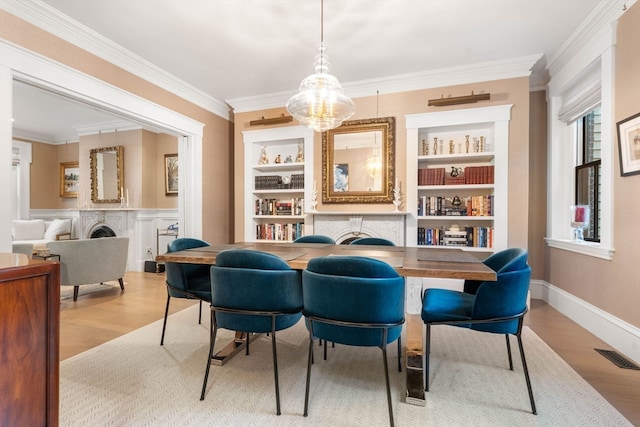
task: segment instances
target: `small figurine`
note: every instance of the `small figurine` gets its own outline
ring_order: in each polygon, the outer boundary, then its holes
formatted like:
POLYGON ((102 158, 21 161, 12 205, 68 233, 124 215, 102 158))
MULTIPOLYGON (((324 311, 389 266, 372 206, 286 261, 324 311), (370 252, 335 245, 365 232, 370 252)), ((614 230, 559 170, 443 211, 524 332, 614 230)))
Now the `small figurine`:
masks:
POLYGON ((293 162, 292 157, 291 155, 288 155, 285 159, 284 163, 291 163, 293 162))
POLYGON ((266 151, 266 149, 267 148, 263 147, 261 153, 260 159, 259 160, 259 164, 268 164, 269 162, 266 151))
POLYGON ((454 144, 453 140, 450 140, 449 143, 449 154, 454 154, 454 144))
POLYGON ((303 148, 301 144, 298 144, 298 151, 296 157, 296 163, 300 163, 304 162, 304 157, 303 148))
POLYGON ((278 164, 282 163, 281 155, 279 154, 278 154, 275 159, 274 163, 278 164))
POLYGON ((461 168, 455 167, 456 166, 451 166, 451 170, 450 175, 451 177, 455 177, 459 176, 460 172, 461 172, 461 168))

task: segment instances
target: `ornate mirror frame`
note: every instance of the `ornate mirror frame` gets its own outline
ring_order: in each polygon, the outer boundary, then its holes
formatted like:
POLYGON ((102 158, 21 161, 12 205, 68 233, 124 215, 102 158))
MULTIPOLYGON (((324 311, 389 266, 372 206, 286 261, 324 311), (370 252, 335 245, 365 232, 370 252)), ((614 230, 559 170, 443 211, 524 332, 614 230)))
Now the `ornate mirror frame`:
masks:
POLYGON ((114 146, 112 147, 108 147, 93 149, 90 150, 91 187, 91 200, 95 203, 120 203, 121 192, 124 187, 124 146, 114 146), (109 184, 112 188, 115 184, 115 197, 103 198, 99 198, 99 179, 105 180, 103 176, 99 176, 98 171, 98 155, 110 152, 112 152, 116 154, 115 170, 111 170, 111 174, 116 181, 109 184))
MULTIPOLYGON (((393 203, 393 189, 395 172, 394 168, 395 138, 395 117, 380 118, 346 121, 339 127, 322 133, 322 202, 328 204, 340 204, 393 203), (336 186, 335 175, 338 166, 335 162, 335 150, 336 142, 340 143, 342 136, 358 139, 358 134, 362 134, 363 138, 371 138, 373 150, 378 153, 380 182, 379 189, 374 188, 370 189, 339 190, 336 186), (381 138, 374 141, 374 136, 379 135, 375 132, 380 132, 381 138)), ((349 163, 348 175, 353 177, 355 172, 366 173, 367 161, 349 163)))

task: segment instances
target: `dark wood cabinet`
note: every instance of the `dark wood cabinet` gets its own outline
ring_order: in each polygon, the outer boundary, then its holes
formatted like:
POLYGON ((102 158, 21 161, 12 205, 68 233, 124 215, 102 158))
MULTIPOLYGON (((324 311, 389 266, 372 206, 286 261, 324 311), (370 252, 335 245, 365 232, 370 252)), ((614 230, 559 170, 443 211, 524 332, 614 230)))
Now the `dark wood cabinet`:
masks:
POLYGON ((26 256, 13 254, 0 254, 0 426, 59 426, 59 329, 60 307, 60 265, 56 262, 47 262, 29 261, 26 256))

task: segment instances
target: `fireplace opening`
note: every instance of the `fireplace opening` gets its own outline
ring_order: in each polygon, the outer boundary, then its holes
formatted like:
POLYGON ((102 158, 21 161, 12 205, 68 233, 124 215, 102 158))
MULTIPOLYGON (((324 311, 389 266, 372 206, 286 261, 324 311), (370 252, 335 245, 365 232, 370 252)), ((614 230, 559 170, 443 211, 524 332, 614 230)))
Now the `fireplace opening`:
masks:
POLYGON ((113 230, 113 229, 106 225, 101 225, 93 230, 90 235, 91 239, 95 238, 112 237, 116 237, 116 233, 113 230))
POLYGON ((359 239, 360 238, 364 236, 354 236, 345 239, 340 242, 341 245, 348 245, 355 240, 359 239))

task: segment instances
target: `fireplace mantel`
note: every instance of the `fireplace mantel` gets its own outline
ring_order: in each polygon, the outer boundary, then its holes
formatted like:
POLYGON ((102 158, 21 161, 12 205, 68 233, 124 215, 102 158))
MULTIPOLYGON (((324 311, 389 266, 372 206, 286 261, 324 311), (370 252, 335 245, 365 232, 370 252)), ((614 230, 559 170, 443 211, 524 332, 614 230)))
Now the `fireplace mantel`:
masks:
POLYGON ((313 233, 325 235, 331 237, 338 243, 350 238, 357 237, 378 237, 387 239, 399 246, 404 246, 405 242, 405 226, 406 212, 333 212, 315 211, 306 213, 307 216, 311 217, 313 225, 313 233))

